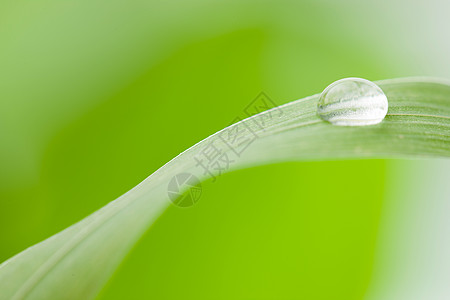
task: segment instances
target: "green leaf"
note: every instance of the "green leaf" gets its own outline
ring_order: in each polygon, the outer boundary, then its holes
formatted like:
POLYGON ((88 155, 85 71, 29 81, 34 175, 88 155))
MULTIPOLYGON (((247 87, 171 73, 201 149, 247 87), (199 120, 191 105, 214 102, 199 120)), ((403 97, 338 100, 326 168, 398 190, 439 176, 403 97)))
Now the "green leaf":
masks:
POLYGON ((418 78, 389 80, 377 82, 389 99, 389 110, 384 122, 374 126, 348 127, 332 126, 316 116, 317 95, 298 100, 259 114, 228 127, 209 137, 180 154, 127 193, 69 228, 22 252, 0 265, 0 299, 90 299, 95 297, 136 242, 170 204, 167 191, 168 184, 174 176, 180 173, 191 173, 202 181, 220 173, 209 174, 198 165, 197 156, 210 146, 221 150, 233 159, 227 171, 276 162, 300 160, 326 160, 331 159, 389 157, 405 158, 436 157, 450 157, 450 84, 436 80, 418 78), (237 133, 241 146, 229 147, 237 133))

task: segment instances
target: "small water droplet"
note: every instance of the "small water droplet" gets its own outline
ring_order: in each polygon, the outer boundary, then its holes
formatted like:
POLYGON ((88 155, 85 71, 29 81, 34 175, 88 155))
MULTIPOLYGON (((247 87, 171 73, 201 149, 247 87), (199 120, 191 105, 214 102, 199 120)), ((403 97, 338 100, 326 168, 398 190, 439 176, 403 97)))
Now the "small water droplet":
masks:
POLYGON ((322 119, 335 125, 344 126, 361 126, 377 124, 381 122, 386 116, 388 109, 388 102, 386 96, 379 86, 372 82, 361 78, 346 78, 337 81, 331 84, 321 93, 318 104, 318 114, 322 119))

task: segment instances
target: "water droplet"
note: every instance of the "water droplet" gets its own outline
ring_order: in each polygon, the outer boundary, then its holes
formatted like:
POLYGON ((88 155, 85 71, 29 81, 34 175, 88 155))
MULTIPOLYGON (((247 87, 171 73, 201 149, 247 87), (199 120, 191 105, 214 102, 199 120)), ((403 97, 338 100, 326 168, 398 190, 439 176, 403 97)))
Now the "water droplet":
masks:
POLYGON ((386 116, 388 109, 388 102, 386 96, 379 86, 372 82, 361 78, 347 78, 336 81, 330 85, 321 93, 318 104, 318 114, 322 119, 335 125, 344 126, 361 126, 377 124, 381 122, 386 116))

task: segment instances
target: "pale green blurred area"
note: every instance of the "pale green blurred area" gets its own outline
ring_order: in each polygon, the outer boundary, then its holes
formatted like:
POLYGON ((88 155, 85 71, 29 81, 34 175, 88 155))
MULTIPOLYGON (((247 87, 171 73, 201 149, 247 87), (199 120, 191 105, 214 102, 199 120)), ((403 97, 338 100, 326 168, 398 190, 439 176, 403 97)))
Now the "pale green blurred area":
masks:
MULTIPOLYGON (((275 103, 281 104, 319 92, 332 81, 345 77, 355 76, 373 80, 412 75, 450 76, 449 58, 444 55, 450 47, 445 37, 448 17, 440 3, 381 2, 275 1, 132 1, 3 1, 0 6, 0 262, 74 223, 127 191, 183 150, 229 124, 263 90, 275 103)), ((365 295, 372 277, 386 183, 386 169, 390 162, 375 160, 369 161, 311 162, 273 165, 222 175, 215 183, 205 182, 200 203, 188 209, 170 208, 141 240, 100 295, 101 299, 360 299, 365 295)), ((396 177, 390 176, 389 185, 395 186, 396 177)))
POLYGON ((450 160, 423 160, 412 163, 408 161, 399 161, 391 162, 388 167, 386 188, 389 192, 386 196, 382 211, 373 274, 366 300, 383 299, 387 300, 410 299, 450 299, 450 293, 449 285, 450 279, 450 223, 449 219, 450 205, 450 188, 448 184, 450 177, 450 160))

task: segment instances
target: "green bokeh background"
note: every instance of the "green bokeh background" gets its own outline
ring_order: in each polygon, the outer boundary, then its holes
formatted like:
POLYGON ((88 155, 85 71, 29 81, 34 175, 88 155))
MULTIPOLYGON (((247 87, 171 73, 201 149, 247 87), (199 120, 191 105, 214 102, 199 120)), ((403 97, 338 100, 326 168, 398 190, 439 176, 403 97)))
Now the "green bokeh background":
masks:
MULTIPOLYGON (((127 191, 172 158, 195 143, 228 125, 263 90, 275 103, 281 104, 319 92, 331 82, 344 77, 361 77, 373 80, 412 75, 440 75, 416 60, 417 54, 408 51, 414 32, 407 36, 395 35, 404 32, 400 20, 410 20, 411 16, 399 14, 401 4, 343 1, 180 1, 3 1, 0 5, 0 262, 69 226, 127 191)), ((183 209, 172 206, 142 238, 101 293, 100 299, 362 299, 368 287, 373 269, 377 237, 385 191, 385 174, 390 162, 382 160, 297 162, 265 166, 222 175, 216 182, 204 182, 202 199, 194 207, 183 209)))

